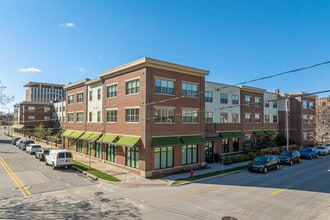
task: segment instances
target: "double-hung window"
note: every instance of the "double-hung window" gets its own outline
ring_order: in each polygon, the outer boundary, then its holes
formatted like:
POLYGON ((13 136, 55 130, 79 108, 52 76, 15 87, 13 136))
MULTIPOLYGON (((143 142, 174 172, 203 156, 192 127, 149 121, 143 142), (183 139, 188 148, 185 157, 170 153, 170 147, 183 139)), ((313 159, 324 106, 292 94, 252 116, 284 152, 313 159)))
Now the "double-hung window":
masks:
POLYGON ((107 110, 107 122, 117 122, 117 110, 107 110))
POLYGON ((73 104, 74 102, 74 95, 69 95, 68 98, 68 104, 73 104))
POLYGON ((198 97, 198 85, 194 84, 186 83, 182 83, 182 96, 189 97, 198 97))
POLYGON ((169 80, 157 79, 155 79, 155 92, 158 94, 167 94, 174 95, 174 82, 169 80))
POLYGON ((245 96, 245 104, 247 105, 251 105, 251 96, 245 96))
POLYGON ((155 111, 155 122, 158 123, 174 123, 174 108, 156 108, 155 111))
POLYGON ((239 96, 237 95, 232 95, 232 104, 237 105, 239 104, 239 96))
POLYGON ((135 94, 139 93, 139 79, 134 79, 136 80, 127 81, 126 84, 126 95, 133 94, 135 94))
POLYGON ((126 109, 126 122, 139 122, 139 109, 137 108, 133 109, 126 109))
POLYGON ((211 92, 205 92, 205 102, 213 102, 213 93, 211 92))
POLYGON ((76 114, 77 118, 77 122, 83 122, 83 112, 79 112, 76 114))
POLYGON ((83 93, 78 93, 77 96, 77 103, 79 103, 83 102, 83 93))
POLYGON ((107 86, 107 98, 114 97, 118 96, 117 95, 117 84, 113 85, 107 86))
POLYGON ((224 93, 221 93, 220 96, 220 103, 223 104, 227 104, 228 102, 228 94, 224 93))
POLYGON ((260 107, 260 98, 259 97, 255 97, 255 105, 256 107, 260 107))
POLYGON ((186 109, 182 109, 182 122, 185 123, 197 123, 198 121, 198 111, 196 110, 186 109))
POLYGON ((68 122, 73 122, 74 120, 74 113, 68 113, 67 119, 68 117, 68 122))

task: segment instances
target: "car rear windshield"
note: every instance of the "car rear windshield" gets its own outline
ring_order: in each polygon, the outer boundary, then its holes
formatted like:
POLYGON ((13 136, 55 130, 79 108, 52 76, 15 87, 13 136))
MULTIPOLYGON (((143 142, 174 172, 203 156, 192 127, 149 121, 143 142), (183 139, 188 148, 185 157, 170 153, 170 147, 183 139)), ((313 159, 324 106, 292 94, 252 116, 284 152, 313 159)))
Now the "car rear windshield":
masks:
POLYGON ((291 154, 291 152, 289 151, 283 151, 281 154, 281 156, 290 156, 291 154))
POLYGON ((259 156, 255 158, 255 162, 266 162, 267 161, 267 157, 261 156, 259 156))
POLYGON ((72 154, 69 152, 66 153, 66 158, 72 158, 72 154))

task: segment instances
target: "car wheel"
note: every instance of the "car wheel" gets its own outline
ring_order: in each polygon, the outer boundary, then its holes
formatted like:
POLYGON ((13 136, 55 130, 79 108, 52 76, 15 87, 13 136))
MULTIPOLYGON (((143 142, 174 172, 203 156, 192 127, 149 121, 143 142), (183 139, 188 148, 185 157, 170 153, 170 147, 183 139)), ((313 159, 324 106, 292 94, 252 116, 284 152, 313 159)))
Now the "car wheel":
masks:
MULTIPOLYGON (((275 168, 277 170, 281 169, 280 168, 280 165, 278 163, 275 168)), ((291 162, 292 162, 292 161, 291 160, 291 162)))
POLYGON ((267 167, 264 167, 263 172, 263 173, 267 173, 268 171, 267 167))
POLYGON ((293 161, 291 159, 289 163, 290 165, 291 167, 293 165, 293 161))

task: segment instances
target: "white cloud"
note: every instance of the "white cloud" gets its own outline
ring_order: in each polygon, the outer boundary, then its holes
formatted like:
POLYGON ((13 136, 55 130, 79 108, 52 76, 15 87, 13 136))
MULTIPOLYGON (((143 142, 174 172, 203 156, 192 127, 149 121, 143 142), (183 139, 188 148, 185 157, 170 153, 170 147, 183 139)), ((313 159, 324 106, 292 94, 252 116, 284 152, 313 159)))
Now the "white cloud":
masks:
POLYGON ((30 72, 34 73, 37 72, 41 72, 41 70, 37 68, 31 67, 27 68, 19 68, 19 71, 22 72, 30 72))
POLYGON ((86 73, 88 71, 84 68, 82 66, 79 70, 84 73, 86 73))
POLYGON ((73 28, 74 28, 77 26, 73 23, 71 22, 69 22, 64 24, 62 23, 58 24, 62 27, 73 28))

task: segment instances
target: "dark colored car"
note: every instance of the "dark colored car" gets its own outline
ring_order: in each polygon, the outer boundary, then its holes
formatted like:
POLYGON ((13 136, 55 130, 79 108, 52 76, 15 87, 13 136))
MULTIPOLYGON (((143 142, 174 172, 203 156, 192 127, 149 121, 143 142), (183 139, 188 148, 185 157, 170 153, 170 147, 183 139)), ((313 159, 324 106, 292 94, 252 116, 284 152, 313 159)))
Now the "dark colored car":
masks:
POLYGON ((314 148, 308 147, 309 148, 305 148, 300 151, 300 154, 301 158, 312 159, 318 158, 318 156, 317 152, 314 148))
POLYGON ((36 160, 37 159, 39 159, 41 161, 45 161, 46 154, 47 155, 48 155, 50 151, 50 149, 48 148, 42 148, 41 151, 35 153, 36 160))
POLYGON ((26 148, 29 144, 33 144, 35 142, 32 140, 25 139, 21 141, 19 146, 19 150, 20 149, 24 151, 26 150, 26 148))
POLYGON ((285 151, 281 152, 280 157, 280 163, 282 164, 286 164, 293 165, 293 163, 300 163, 301 161, 300 156, 300 152, 296 150, 291 150, 293 151, 285 151))
POLYGON ((278 155, 262 155, 258 156, 252 161, 248 164, 248 170, 251 171, 261 172, 266 173, 270 170, 272 169, 279 170, 280 168, 280 159, 278 155))
POLYGON ((15 145, 16 145, 16 142, 20 139, 22 138, 19 137, 13 137, 11 141, 12 144, 15 145))

